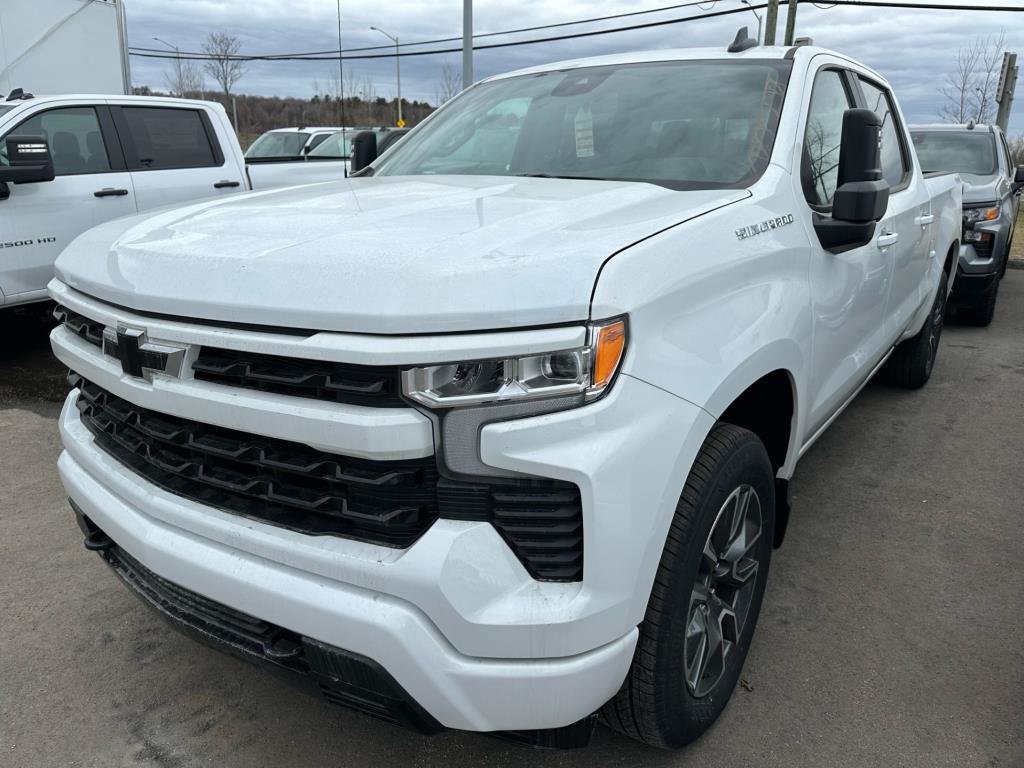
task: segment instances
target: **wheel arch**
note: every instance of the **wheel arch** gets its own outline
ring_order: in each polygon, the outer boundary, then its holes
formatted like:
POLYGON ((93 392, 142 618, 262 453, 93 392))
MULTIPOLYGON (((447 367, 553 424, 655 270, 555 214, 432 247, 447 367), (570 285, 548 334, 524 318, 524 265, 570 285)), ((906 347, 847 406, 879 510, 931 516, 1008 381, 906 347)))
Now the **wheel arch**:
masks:
POLYGON ((780 341, 754 355, 719 387, 709 404, 708 410, 717 420, 747 429, 757 435, 764 444, 776 476, 775 521, 774 546, 782 545, 789 517, 789 478, 799 455, 801 426, 801 403, 798 371, 802 371, 803 357, 795 343, 780 341))

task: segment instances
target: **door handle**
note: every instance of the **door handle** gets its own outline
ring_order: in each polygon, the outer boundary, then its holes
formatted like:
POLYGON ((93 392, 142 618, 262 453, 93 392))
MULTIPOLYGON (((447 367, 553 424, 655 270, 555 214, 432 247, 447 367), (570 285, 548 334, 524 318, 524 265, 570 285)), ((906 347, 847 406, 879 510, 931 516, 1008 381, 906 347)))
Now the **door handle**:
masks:
POLYGON ((109 197, 116 197, 127 196, 129 193, 127 189, 117 188, 105 188, 94 192, 94 196, 98 198, 109 197))
POLYGON ((932 224, 935 220, 934 214, 923 214, 915 219, 915 224, 922 226, 926 226, 932 224))
POLYGON ((888 232, 884 232, 877 238, 876 243, 877 247, 884 248, 891 246, 898 242, 899 238, 898 233, 888 232))
POLYGON ((240 182, 238 181, 222 180, 217 182, 213 185, 215 189, 230 188, 236 188, 240 186, 240 182))

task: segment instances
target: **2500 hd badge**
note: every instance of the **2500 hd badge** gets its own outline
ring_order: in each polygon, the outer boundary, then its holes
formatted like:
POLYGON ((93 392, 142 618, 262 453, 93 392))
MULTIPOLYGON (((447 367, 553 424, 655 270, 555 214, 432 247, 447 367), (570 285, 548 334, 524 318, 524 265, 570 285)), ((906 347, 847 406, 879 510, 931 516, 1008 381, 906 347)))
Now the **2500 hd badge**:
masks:
POLYGON ((0 249, 4 249, 36 245, 55 243, 57 239, 56 237, 42 237, 44 238, 29 239, 13 241, 0 242, 0 249))

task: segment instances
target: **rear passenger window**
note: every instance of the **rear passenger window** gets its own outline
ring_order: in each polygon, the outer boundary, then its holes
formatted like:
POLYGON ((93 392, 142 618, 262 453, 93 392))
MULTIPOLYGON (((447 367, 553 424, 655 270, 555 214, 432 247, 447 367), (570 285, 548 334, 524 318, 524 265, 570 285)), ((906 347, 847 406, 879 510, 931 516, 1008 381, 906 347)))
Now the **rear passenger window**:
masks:
POLYGON ((806 199, 812 205, 820 207, 830 207, 836 189, 843 119, 845 113, 852 105, 840 72, 832 69, 819 72, 814 82, 805 134, 801 177, 806 199))
POLYGON ((910 169, 906 161, 906 156, 900 134, 901 130, 890 98, 886 91, 868 80, 860 79, 861 87, 866 100, 866 107, 877 113, 882 122, 881 164, 884 178, 892 188, 901 186, 910 169))
POLYGON ((151 170, 207 167, 219 165, 199 111, 173 108, 145 107, 126 107, 122 110, 138 154, 138 165, 133 170, 151 170))

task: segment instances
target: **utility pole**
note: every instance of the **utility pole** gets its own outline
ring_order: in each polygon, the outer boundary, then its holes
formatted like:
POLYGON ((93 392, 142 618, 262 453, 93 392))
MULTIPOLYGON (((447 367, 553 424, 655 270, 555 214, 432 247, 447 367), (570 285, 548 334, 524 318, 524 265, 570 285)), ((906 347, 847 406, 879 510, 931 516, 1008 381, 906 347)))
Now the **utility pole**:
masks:
POLYGON ((995 97, 998 107, 996 122, 1005 133, 1007 129, 1012 107, 1019 70, 1017 63, 1017 53, 1005 53, 1001 74, 995 97))
POLYGON ((764 35, 764 46, 775 46, 778 15, 779 9, 779 0, 768 0, 768 4, 766 14, 766 23, 764 35))
POLYGON ((794 42, 796 19, 798 0, 789 0, 788 7, 786 31, 785 46, 792 46, 794 42))
POLYGON ((463 24, 462 69, 463 89, 468 88, 474 82, 473 73, 473 32, 472 9, 472 0, 463 0, 463 24))

